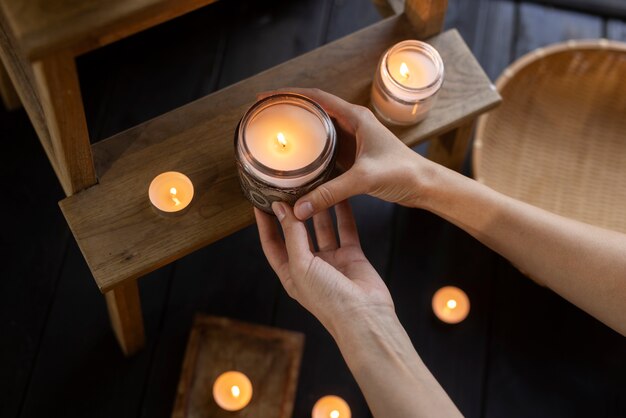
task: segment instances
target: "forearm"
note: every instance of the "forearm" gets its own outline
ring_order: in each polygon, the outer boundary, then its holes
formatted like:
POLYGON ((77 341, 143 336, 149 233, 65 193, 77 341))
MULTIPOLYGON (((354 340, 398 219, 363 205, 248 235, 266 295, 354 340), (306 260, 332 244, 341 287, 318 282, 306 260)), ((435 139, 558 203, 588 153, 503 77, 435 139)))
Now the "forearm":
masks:
POLYGON ((330 329, 348 365, 359 385, 374 416, 382 418, 436 417, 445 417, 460 416, 459 411, 420 359, 404 329, 393 312, 377 312, 367 311, 330 329))
POLYGON ((482 242, 505 257, 529 275, 538 279, 554 291, 622 334, 626 334, 626 235, 568 219, 508 197, 457 173, 439 166, 428 167, 425 190, 421 206, 439 215, 465 230, 482 242))

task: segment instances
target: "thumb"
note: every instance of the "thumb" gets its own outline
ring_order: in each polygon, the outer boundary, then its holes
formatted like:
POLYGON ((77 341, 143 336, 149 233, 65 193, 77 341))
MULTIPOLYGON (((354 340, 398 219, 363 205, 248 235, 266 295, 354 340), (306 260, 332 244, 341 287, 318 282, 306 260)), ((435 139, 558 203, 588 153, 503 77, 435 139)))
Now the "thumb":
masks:
POLYGON ((309 218, 319 212, 325 210, 350 197, 361 193, 358 180, 357 182, 353 170, 349 170, 343 174, 319 186, 315 189, 299 199, 294 206, 294 212, 297 218, 303 221, 309 218))

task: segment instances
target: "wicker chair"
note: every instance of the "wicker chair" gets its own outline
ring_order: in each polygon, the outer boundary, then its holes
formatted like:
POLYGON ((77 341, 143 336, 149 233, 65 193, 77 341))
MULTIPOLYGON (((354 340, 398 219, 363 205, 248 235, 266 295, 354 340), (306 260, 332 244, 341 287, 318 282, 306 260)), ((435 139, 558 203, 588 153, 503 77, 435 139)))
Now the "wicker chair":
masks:
POLYGON ((477 180, 505 194, 555 213, 591 224, 626 233, 626 44, 604 40, 570 41, 539 49, 524 56, 508 67, 497 81, 497 87, 504 99, 501 106, 479 120, 474 148, 473 164, 474 174, 477 180))

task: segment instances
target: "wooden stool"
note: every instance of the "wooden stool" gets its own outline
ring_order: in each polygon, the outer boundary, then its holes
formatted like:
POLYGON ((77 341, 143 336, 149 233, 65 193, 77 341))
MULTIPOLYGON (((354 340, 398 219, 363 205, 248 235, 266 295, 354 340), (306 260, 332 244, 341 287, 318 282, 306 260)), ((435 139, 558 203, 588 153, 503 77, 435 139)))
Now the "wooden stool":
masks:
MULTIPOLYGON (((43 11, 44 0, 23 6, 20 0, 0 0, 1 10, 0 54, 68 198, 59 204, 101 291, 105 293, 112 324, 123 351, 128 355, 143 347, 144 337, 138 289, 136 279, 189 253, 237 231, 253 222, 252 208, 240 193, 233 159, 232 135, 239 118, 255 99, 255 93, 285 86, 318 87, 354 103, 368 105, 372 78, 380 55, 393 44, 404 39, 426 39, 439 50, 446 66, 446 78, 435 107, 426 120, 418 125, 396 129, 395 133, 409 146, 431 139, 431 158, 454 168, 460 168, 475 118, 498 104, 500 97, 457 32, 453 30, 435 36, 442 28, 448 0, 407 0, 406 11, 260 74, 93 145, 89 141, 74 59, 78 55, 204 5, 213 1, 119 0, 112 1, 92 0, 80 3, 80 10, 63 10, 63 6, 77 3, 63 0, 52 14, 43 11), (189 176, 199 191, 186 214, 173 220, 158 217, 151 209, 147 196, 148 183, 161 171, 180 171, 189 176)), ((387 15, 401 10, 401 2, 392 1, 393 7, 382 7, 387 15)))

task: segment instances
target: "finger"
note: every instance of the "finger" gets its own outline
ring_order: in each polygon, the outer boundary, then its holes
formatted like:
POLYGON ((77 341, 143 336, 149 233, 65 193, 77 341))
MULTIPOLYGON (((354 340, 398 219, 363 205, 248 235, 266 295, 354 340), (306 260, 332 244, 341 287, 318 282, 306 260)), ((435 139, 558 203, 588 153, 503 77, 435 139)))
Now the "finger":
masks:
POLYGON ((336 96, 318 89, 290 87, 271 91, 268 91, 257 94, 257 99, 259 100, 275 94, 286 93, 294 93, 303 95, 317 102, 331 117, 335 119, 342 129, 349 133, 354 134, 359 124, 362 115, 360 106, 354 105, 336 96))
POLYGON ((273 202, 272 208, 280 223, 284 234, 286 247, 289 259, 292 263, 303 262, 308 262, 313 255, 309 248, 308 234, 305 224, 296 218, 290 206, 281 202, 273 202))
POLYGON ((284 267, 288 262, 288 257, 285 244, 278 230, 275 220, 269 215, 255 207, 254 211, 262 247, 264 253, 273 270, 278 274, 284 267))
POLYGON ((344 200, 334 207, 337 218, 337 229, 338 229, 341 246, 349 246, 351 245, 360 247, 358 232, 352 210, 347 200, 344 200))
POLYGON ((319 212, 313 218, 314 227, 319 251, 329 251, 337 249, 338 246, 333 223, 329 210, 319 212))
POLYGON ((315 189, 299 199, 296 203, 294 209, 297 218, 301 220, 306 220, 315 214, 327 209, 344 200, 354 195, 363 193, 363 184, 354 173, 355 172, 350 170, 345 173, 319 186, 315 189))

